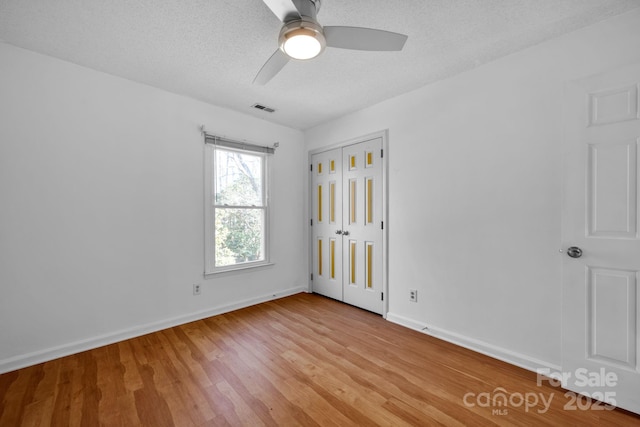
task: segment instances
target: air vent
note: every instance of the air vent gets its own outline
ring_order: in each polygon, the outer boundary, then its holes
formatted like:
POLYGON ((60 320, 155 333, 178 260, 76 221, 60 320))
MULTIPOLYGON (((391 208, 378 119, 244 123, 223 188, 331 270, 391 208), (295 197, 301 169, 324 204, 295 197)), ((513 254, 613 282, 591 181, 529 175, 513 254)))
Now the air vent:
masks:
POLYGON ((257 109, 262 110, 266 112, 271 113, 275 112, 275 109, 268 107, 257 103, 253 105, 252 106, 252 107, 257 109))

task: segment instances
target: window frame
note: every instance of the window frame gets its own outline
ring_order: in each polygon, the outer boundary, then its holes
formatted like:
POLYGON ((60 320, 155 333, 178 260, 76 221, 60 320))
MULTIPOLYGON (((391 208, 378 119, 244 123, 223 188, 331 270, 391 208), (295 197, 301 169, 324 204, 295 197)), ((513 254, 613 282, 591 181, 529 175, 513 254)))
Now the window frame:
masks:
POLYGON ((204 143, 205 161, 204 169, 205 181, 204 186, 205 198, 205 240, 204 251, 205 259, 204 277, 217 274, 244 270, 271 265, 270 256, 270 162, 269 153, 248 149, 244 149, 209 143, 204 143), (216 248, 215 243, 216 236, 215 227, 216 210, 220 208, 256 209, 264 211, 263 238, 264 255, 262 260, 252 261, 217 267, 215 255, 216 248), (215 156, 216 150, 221 150, 240 153, 262 158, 262 190, 263 206, 216 206, 215 196, 216 192, 216 171, 215 156))

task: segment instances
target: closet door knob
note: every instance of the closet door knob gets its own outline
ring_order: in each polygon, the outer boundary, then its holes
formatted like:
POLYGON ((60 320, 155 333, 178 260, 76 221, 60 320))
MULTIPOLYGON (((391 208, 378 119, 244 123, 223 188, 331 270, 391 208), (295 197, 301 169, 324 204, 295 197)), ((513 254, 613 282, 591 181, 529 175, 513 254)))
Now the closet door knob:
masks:
POLYGON ((572 246, 567 249, 567 255, 573 258, 578 258, 582 256, 583 252, 579 247, 572 246))

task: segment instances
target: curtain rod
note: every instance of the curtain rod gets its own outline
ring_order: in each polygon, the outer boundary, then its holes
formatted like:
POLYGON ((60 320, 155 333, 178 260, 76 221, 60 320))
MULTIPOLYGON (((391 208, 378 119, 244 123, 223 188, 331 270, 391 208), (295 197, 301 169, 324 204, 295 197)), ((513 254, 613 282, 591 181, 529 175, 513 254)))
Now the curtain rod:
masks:
POLYGON ((260 152, 270 154, 274 154, 276 149, 279 145, 278 141, 274 143, 273 147, 264 146, 250 143, 243 141, 234 140, 223 136, 220 136, 207 133, 203 124, 200 129, 205 138, 205 143, 248 151, 260 152))

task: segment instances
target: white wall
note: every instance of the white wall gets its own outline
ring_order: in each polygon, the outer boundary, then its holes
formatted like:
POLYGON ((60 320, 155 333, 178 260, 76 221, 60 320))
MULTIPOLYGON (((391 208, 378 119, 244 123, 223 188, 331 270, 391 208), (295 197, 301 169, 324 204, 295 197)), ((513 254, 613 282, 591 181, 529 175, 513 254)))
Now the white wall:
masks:
POLYGON ((561 365, 561 331, 561 187, 562 99, 564 82, 640 60, 640 11, 634 11, 548 42, 317 127, 305 132, 308 151, 383 129, 389 129, 389 287, 389 319, 419 329, 427 325, 436 334, 530 368, 561 365), (410 288, 418 289, 418 303, 407 301, 410 288))
POLYGON ((108 342, 307 288, 306 261, 299 249, 306 231, 303 210, 305 163, 304 140, 301 132, 3 44, 0 46, 0 372, 108 342), (272 255, 275 266, 203 280, 203 141, 198 128, 203 123, 210 132, 270 145, 278 140, 281 144, 273 158, 272 231, 275 236, 272 255), (202 296, 192 296, 193 283, 202 283, 202 296))

